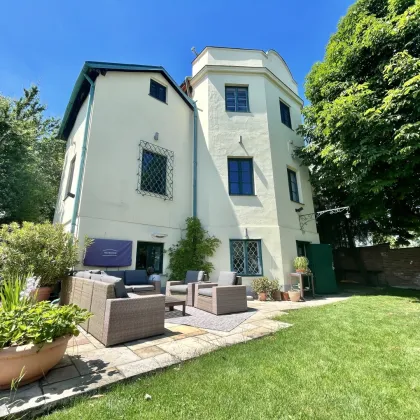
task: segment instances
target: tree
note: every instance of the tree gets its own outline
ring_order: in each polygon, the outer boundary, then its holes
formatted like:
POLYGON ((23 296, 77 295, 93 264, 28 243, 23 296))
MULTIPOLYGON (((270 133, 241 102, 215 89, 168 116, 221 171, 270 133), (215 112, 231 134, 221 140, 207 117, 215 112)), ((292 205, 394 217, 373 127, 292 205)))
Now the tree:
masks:
POLYGON ((190 217, 186 219, 186 231, 185 238, 181 239, 177 244, 169 248, 168 252, 170 259, 168 267, 170 271, 170 280, 183 280, 188 270, 202 270, 209 275, 214 269, 213 264, 206 259, 213 256, 221 241, 217 238, 213 236, 209 236, 208 232, 203 228, 199 219, 195 217, 190 217))
POLYGON ((24 90, 24 97, 14 100, 0 95, 0 223, 20 222, 24 220, 36 222, 52 219, 61 176, 65 146, 64 142, 56 138, 59 120, 45 116, 46 107, 40 103, 39 90, 35 85, 30 88, 24 90))
MULTIPOLYGON (((352 220, 346 224, 354 238, 393 236, 398 244, 404 244, 420 233, 420 0, 358 0, 339 23, 337 33, 332 36, 328 44, 323 62, 316 63, 307 77, 306 84, 306 95, 311 104, 304 109, 304 124, 299 131, 307 139, 306 146, 296 151, 296 155, 311 168, 311 176, 316 202, 322 209, 347 205, 351 207, 352 220)), ((343 225, 345 220, 339 216, 338 221, 343 225)))

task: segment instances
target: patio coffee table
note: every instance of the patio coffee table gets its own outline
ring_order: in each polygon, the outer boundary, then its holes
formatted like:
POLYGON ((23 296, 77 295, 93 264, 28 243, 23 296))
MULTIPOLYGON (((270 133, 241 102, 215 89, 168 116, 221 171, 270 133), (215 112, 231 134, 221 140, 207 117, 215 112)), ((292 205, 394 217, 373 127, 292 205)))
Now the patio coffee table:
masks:
POLYGON ((174 310, 174 306, 182 305, 182 315, 185 316, 185 304, 186 306, 185 297, 184 299, 175 297, 173 296, 165 296, 165 307, 169 307, 169 310, 172 311, 174 310))

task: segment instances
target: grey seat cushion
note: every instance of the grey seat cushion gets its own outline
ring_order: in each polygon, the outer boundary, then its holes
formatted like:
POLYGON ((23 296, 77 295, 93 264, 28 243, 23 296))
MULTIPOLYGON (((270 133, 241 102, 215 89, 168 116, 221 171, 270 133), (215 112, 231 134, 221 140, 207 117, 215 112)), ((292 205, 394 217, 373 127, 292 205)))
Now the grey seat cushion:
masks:
POLYGON ((187 294, 188 289, 188 285, 173 285, 175 286, 170 286, 170 290, 172 293, 187 294))
POLYGON ((213 289, 214 288, 201 288, 198 290, 198 294, 204 296, 212 297, 213 289))
POLYGON ((217 282, 219 286, 228 286, 235 285, 236 281, 236 272, 233 272, 221 271, 219 274, 218 282, 217 282))
POLYGON ((126 288, 130 288, 133 293, 139 293, 143 292, 154 291, 155 289, 153 285, 139 285, 135 286, 125 286, 126 290, 128 289, 126 288))
POLYGON ((205 271, 187 271, 185 281, 186 284, 194 282, 198 282, 203 280, 204 272, 205 271))
POLYGON ((116 277, 103 275, 105 276, 102 276, 101 281, 106 283, 110 283, 114 285, 115 294, 116 298, 128 298, 128 295, 124 285, 124 283, 122 279, 116 277))
POLYGON ((125 273, 125 284, 128 285, 140 285, 144 284, 147 285, 148 283, 148 277, 146 271, 147 270, 126 270, 125 273))

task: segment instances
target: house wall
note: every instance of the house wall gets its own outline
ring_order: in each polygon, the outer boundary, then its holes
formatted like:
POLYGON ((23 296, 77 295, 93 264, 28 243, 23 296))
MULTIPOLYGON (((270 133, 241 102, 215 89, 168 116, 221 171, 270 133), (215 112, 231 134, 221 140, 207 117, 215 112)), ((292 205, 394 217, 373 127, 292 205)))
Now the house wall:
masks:
POLYGON ((74 194, 76 190, 76 186, 80 168, 80 160, 83 142, 86 120, 87 107, 88 99, 86 99, 83 104, 79 112, 72 130, 68 138, 67 143, 62 175, 59 192, 56 204, 56 208, 54 218, 54 223, 61 223, 65 225, 67 231, 70 231, 71 227, 71 222, 74 205, 74 199, 70 197, 66 197, 66 191, 70 168, 70 163, 75 156, 75 165, 73 174, 72 187, 70 192, 74 194))
MULTIPOLYGON (((135 267, 137 241, 156 242, 163 242, 166 249, 179 240, 187 217, 192 215, 192 129, 193 113, 176 91, 169 85, 164 77, 156 73, 109 72, 104 76, 100 75, 96 80, 95 96, 80 206, 77 234, 82 243, 85 236, 90 237, 129 240, 133 241, 132 262, 131 268, 135 267), (139 145, 140 139, 174 152, 173 192, 173 201, 140 194, 136 192, 139 166, 139 145), (150 81, 151 77, 167 87, 167 104, 149 96, 150 81), (155 233, 167 235, 164 239, 156 239, 151 235, 155 233), (158 141, 153 140, 156 132, 160 133, 158 141)), ((164 255, 164 271, 168 262, 168 257, 164 255)))
MULTIPOLYGON (((308 225, 305 233, 301 233, 296 208, 304 207, 303 213, 313 212, 312 196, 306 168, 302 168, 292 157, 293 146, 302 144, 302 139, 293 131, 281 123, 279 97, 292 107, 293 128, 300 124, 300 103, 288 89, 278 87, 261 73, 243 73, 239 71, 223 72, 219 69, 199 67, 202 63, 217 66, 233 65, 239 62, 245 65, 258 67, 268 63, 264 53, 225 49, 209 49, 195 62, 193 73, 203 70, 197 78, 192 78, 193 96, 199 110, 198 151, 198 215, 210 233, 221 239, 222 243, 213 260, 215 271, 211 277, 217 278, 219 270, 231 270, 229 239, 250 239, 262 239, 262 259, 264 275, 287 284, 293 258, 297 255, 296 240, 319 243, 315 223, 308 225), (254 178, 255 196, 229 196, 227 157, 252 157, 254 165, 254 178), (227 112, 225 108, 225 85, 248 85, 250 113, 227 112), (288 166, 298 171, 300 190, 303 204, 290 202, 287 175, 288 166)), ((272 69, 283 68, 277 74, 283 78, 286 71, 283 63, 277 55, 269 54, 272 69)), ((244 278, 244 284, 250 284, 252 277, 244 278)))

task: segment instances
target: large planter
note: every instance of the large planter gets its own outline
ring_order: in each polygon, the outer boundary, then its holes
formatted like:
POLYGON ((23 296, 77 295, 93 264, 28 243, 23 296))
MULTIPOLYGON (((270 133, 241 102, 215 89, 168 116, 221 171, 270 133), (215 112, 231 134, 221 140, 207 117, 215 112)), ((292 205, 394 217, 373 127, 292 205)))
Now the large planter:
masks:
POLYGON ((18 386, 27 384, 41 378, 62 359, 71 336, 69 335, 55 339, 52 343, 47 343, 43 345, 32 344, 10 347, 0 350, 0 389, 10 389, 13 378, 18 382, 18 386), (17 381, 23 371, 24 375, 21 381, 17 381))
POLYGON ((281 292, 278 290, 272 292, 272 296, 273 300, 277 301, 281 301, 281 292))
POLYGON ((53 290, 53 288, 51 287, 41 287, 37 289, 37 299, 36 299, 38 302, 48 300, 53 290))
POLYGON ((290 301, 295 302, 299 302, 301 295, 300 291, 290 291, 288 292, 290 300, 290 301))
POLYGON ((284 301, 289 301, 289 293, 287 292, 281 292, 281 300, 284 301))

